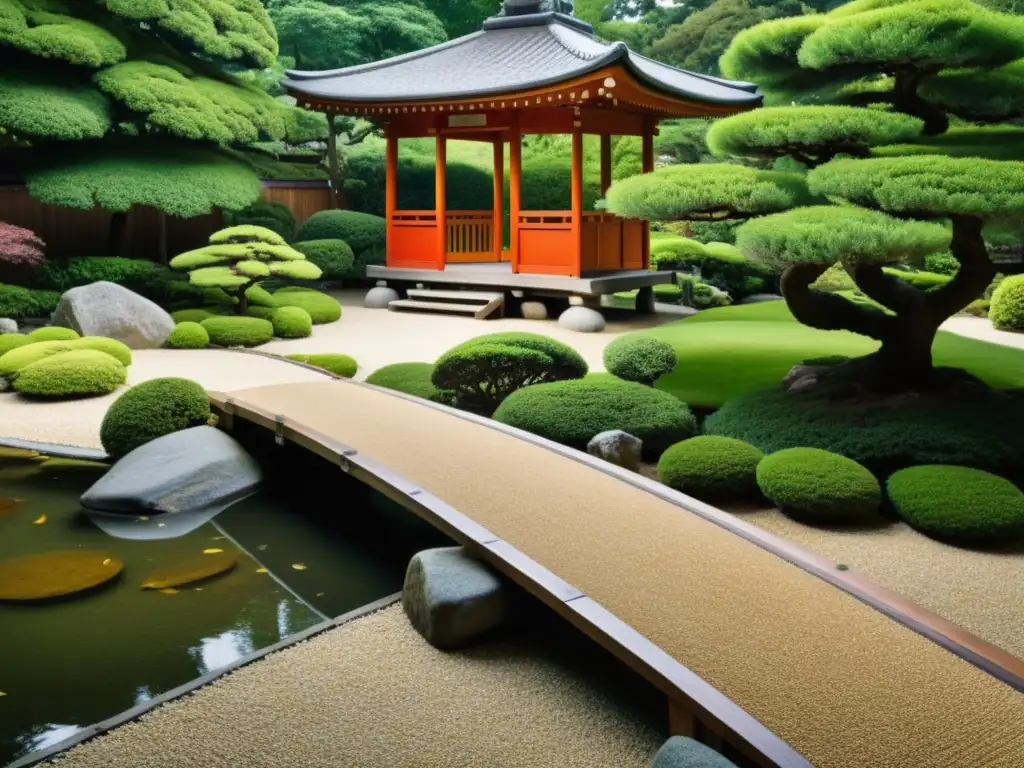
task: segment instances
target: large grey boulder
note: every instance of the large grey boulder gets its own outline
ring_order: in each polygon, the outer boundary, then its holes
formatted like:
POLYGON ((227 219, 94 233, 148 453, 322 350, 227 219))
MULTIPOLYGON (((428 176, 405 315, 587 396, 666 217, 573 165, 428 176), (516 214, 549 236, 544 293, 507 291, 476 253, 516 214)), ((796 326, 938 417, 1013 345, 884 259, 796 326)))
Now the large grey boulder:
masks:
POLYGON ((546 305, 542 302, 538 301, 524 301, 521 305, 521 312, 524 319, 531 320, 545 320, 549 317, 546 305))
POLYGON ((508 618, 510 599, 507 584, 487 566, 471 557, 460 547, 428 549, 416 554, 409 563, 402 592, 402 605, 413 627, 434 647, 444 649, 461 647, 503 623, 508 618))
POLYGON ((97 511, 140 514, 189 512, 229 503, 252 493, 262 481, 262 473, 256 461, 230 436, 213 427, 199 426, 165 435, 135 449, 118 461, 110 471, 85 492, 80 500, 85 508, 97 511))
POLYGON ((17 333, 18 331, 18 325, 15 320, 8 318, 0 318, 0 335, 4 334, 17 333))
POLYGON ((364 298, 364 307, 372 309, 387 309, 390 303, 400 299, 400 296, 395 289, 384 286, 378 286, 369 290, 364 298))
POLYGON ((161 348, 176 325, 168 312, 153 302, 115 283, 101 281, 72 289, 64 293, 52 317, 52 324, 71 328, 83 336, 102 336, 119 340, 134 349, 161 348))
POLYGON ((735 764, 714 750, 688 737, 678 736, 673 736, 666 741, 656 754, 650 768, 736 768, 735 764))
POLYGON ((559 316, 558 324, 563 327, 574 331, 586 333, 600 332, 605 328, 605 321, 603 315, 597 310, 583 306, 571 306, 559 316))
POLYGON ((586 447, 588 453, 616 465, 632 471, 638 471, 640 467, 642 448, 642 440, 621 430, 608 430, 598 434, 591 439, 586 447))

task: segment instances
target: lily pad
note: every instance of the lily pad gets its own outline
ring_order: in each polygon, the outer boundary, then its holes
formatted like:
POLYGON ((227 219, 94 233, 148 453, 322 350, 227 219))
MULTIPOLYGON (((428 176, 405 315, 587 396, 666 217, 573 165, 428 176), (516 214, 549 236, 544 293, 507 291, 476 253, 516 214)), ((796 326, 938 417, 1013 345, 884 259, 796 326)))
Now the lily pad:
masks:
POLYGON ((181 562, 170 568, 150 574, 141 584, 141 588, 160 590, 179 587, 208 579, 231 571, 237 565, 237 552, 221 552, 214 554, 198 556, 181 562))
POLYGON ((0 600, 26 601, 39 600, 68 595, 87 590, 105 583, 116 577, 123 570, 124 564, 107 552, 92 550, 64 550, 20 557, 0 562, 0 600))
POLYGON ((81 473, 86 474, 90 473, 101 474, 107 471, 111 465, 101 462, 88 460, 65 458, 48 458, 40 464, 40 471, 47 471, 55 470, 64 473, 81 473))

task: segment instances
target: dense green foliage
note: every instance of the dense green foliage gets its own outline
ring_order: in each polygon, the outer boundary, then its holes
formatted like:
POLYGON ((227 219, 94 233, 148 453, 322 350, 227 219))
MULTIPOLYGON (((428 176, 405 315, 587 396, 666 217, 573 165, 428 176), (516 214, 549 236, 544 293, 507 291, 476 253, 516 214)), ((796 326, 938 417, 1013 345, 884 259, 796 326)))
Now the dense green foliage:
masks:
MULTIPOLYGON (((727 243, 713 242, 704 244, 687 238, 671 237, 652 241, 651 252, 651 263, 655 268, 699 275, 701 281, 725 291, 736 301, 749 295, 763 291, 767 282, 774 277, 772 271, 756 261, 744 258, 735 247, 727 243)), ((713 296, 706 296, 709 302, 713 302, 713 296)))
POLYGON ((272 296, 273 307, 297 307, 309 314, 314 325, 330 323, 340 319, 342 312, 341 306, 337 300, 326 294, 312 289, 301 287, 287 287, 277 290, 272 296))
POLYGON ((0 316, 19 320, 25 318, 35 318, 49 315, 55 308, 60 296, 51 291, 41 290, 31 290, 19 286, 0 283, 0 316))
POLYGON ((658 377, 673 370, 677 362, 676 354, 671 345, 664 341, 642 336, 622 336, 615 339, 604 348, 603 361, 607 371, 621 379, 652 386, 658 377))
POLYGON ((296 240, 302 242, 328 240, 341 240, 349 245, 354 254, 359 255, 368 250, 385 245, 386 225, 385 220, 381 217, 356 211, 340 210, 327 210, 316 213, 310 217, 300 226, 296 235, 296 240))
POLYGON ((204 349, 210 344, 209 334, 198 322, 190 321, 182 321, 177 324, 165 342, 165 346, 175 349, 204 349))
POLYGON ((109 100, 86 82, 74 81, 56 81, 49 68, 33 70, 6 66, 0 74, 0 127, 10 135, 27 139, 47 138, 63 141, 76 141, 101 138, 112 128, 112 109, 109 100))
POLYGON ((43 358, 25 367, 14 376, 12 384, 15 391, 30 396, 52 398, 80 397, 109 394, 126 382, 126 369, 118 360, 103 352, 91 349, 79 349, 64 352, 43 358))
POLYGON ((251 317, 214 317, 203 320, 200 324, 207 331, 211 344, 223 347, 254 347, 268 342, 274 337, 274 327, 269 320, 251 317))
POLYGON ((241 210, 225 212, 224 222, 227 226, 246 225, 254 225, 264 227, 272 230, 278 234, 286 241, 291 241, 294 237, 297 227, 296 217, 289 207, 280 202, 260 199, 250 204, 241 210))
POLYGON ((355 257, 352 249, 344 240, 336 239, 322 239, 300 242, 296 242, 293 247, 305 255, 308 261, 315 265, 320 269, 325 280, 341 280, 351 275, 355 262, 355 257))
POLYGON ((677 490, 705 501, 741 500, 756 497, 758 490, 756 475, 758 465, 764 455, 758 448, 738 440, 726 437, 705 435, 688 439, 671 446, 662 455, 658 463, 658 478, 665 484, 677 490))
POLYGON ((207 424, 211 416, 209 400, 203 387, 194 381, 182 378, 157 378, 135 385, 119 397, 107 411, 100 428, 100 436, 103 447, 113 459, 117 459, 150 441, 177 431, 207 424))
POLYGON ((274 309, 270 319, 273 326, 274 336, 288 339, 309 337, 312 333, 312 321, 309 313, 300 307, 292 306, 285 306, 274 309))
POLYGON ((807 523, 822 525, 873 522, 877 517, 882 499, 882 493, 878 480, 864 467, 847 457, 816 448, 796 447, 772 453, 761 460, 756 469, 756 480, 761 492, 786 514, 807 523))
POLYGON ((610 379, 587 379, 531 385, 508 395, 493 414, 495 420, 571 447, 585 450, 589 441, 599 433, 610 430, 621 430, 643 441, 643 455, 653 460, 671 445, 697 433, 697 420, 685 404, 668 394, 636 383, 610 379))
POLYGON ((358 365, 355 359, 347 355, 335 353, 322 353, 318 354, 294 354, 286 356, 290 359, 317 367, 344 378, 352 378, 358 370, 358 365))
POLYGON ((72 329, 58 326, 47 326, 31 331, 28 335, 30 342, 54 341, 66 341, 80 338, 80 334, 72 329))
POLYGON ((914 466, 895 473, 885 482, 888 496, 899 516, 912 527, 931 537, 954 544, 966 546, 1007 545, 1024 536, 1024 493, 1007 480, 987 472, 966 467, 943 465, 914 466))
POLYGON ((437 399, 438 391, 432 382, 433 364, 417 362, 391 364, 376 370, 365 379, 367 383, 387 389, 393 390, 430 400, 437 399))
POLYGON ((1004 279, 995 290, 992 295, 989 316, 994 326, 998 329, 1008 331, 1024 332, 1024 275, 1015 275, 1004 279))
POLYGON ((439 389, 452 393, 453 404, 457 407, 490 416, 505 398, 518 389, 535 384, 581 378, 587 374, 588 366, 581 356, 565 344, 543 335, 518 332, 507 332, 479 336, 454 347, 439 358, 432 373, 432 382, 439 389))

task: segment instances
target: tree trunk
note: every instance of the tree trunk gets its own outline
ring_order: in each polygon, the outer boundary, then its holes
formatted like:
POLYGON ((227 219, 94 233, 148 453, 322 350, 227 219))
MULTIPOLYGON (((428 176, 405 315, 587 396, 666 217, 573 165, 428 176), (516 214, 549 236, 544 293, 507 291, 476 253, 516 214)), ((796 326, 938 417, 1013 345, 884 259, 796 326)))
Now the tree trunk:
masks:
POLYGON ((923 135, 937 135, 945 133, 949 127, 949 119, 947 114, 939 107, 928 102, 919 95, 918 88, 922 80, 932 72, 896 72, 893 93, 893 105, 897 111, 924 120, 923 135))
POLYGON ((341 181, 339 154, 334 114, 328 112, 327 117, 328 126, 327 149, 332 205, 335 209, 344 208, 346 203, 341 181))
POLYGON ((110 255, 119 256, 129 256, 129 227, 128 229, 130 211, 112 213, 108 233, 108 250, 110 255))
POLYGON ((247 285, 238 290, 237 294, 238 302, 236 306, 236 315, 244 315, 248 309, 249 301, 246 292, 247 285))

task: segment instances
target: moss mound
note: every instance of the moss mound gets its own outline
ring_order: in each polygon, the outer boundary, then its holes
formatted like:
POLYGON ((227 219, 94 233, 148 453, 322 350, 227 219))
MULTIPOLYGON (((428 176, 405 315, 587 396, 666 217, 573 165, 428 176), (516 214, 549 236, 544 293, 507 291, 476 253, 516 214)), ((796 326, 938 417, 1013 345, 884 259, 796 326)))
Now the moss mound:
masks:
POLYGON ((208 397, 202 386, 191 380, 180 378, 160 378, 138 384, 120 396, 109 408, 102 422, 100 436, 104 449, 115 459, 154 439, 176 431, 206 424, 211 415, 208 397))
POLYGON ((677 357, 672 345, 665 341, 643 336, 622 336, 612 341, 604 350, 603 361, 608 372, 622 379, 649 385, 653 384, 658 377, 673 370, 677 362, 677 357))
POLYGON ((763 452, 755 447, 734 438, 714 436, 698 436, 673 445, 662 454, 658 464, 658 473, 660 481, 677 490, 705 501, 714 501, 751 498, 758 494, 757 467, 764 456, 763 452))
POLYGON ((358 370, 358 364, 356 360, 348 355, 333 353, 326 353, 322 354, 295 354, 286 356, 290 359, 323 369, 343 378, 352 378, 358 370))
POLYGON ((325 210, 314 214, 304 221, 297 231, 295 238, 297 242, 304 242, 322 240, 341 240, 348 244, 354 253, 360 254, 364 251, 384 244, 386 237, 386 220, 382 217, 350 210, 325 210))
POLYGON ((210 339, 206 329, 196 322, 185 321, 177 324, 165 343, 167 347, 174 349, 203 349, 209 345, 210 339))
POLYGON ((986 546, 1012 543, 1024 537, 1024 493, 1007 480, 987 472, 966 467, 943 465, 927 465, 908 468, 895 473, 887 480, 886 487, 890 500, 900 517, 911 526, 930 537, 953 544, 967 546, 986 546))
POLYGON ((311 321, 314 325, 330 323, 339 320, 342 314, 342 309, 338 301, 326 294, 312 289, 300 287, 286 287, 278 290, 272 296, 275 307, 295 307, 303 309, 310 315, 311 321))
POLYGON ((270 321, 262 319, 249 317, 233 316, 229 317, 213 317, 202 321, 201 325, 209 335, 210 343, 222 347, 254 347, 271 341, 274 335, 274 328, 270 321))
POLYGON ((94 588, 117 577, 123 569, 123 563, 111 554, 103 551, 81 550, 67 550, 24 556, 0 562, 0 600, 19 601, 43 600, 72 594, 94 588))
POLYGON ((689 408, 671 395, 636 383, 582 379, 540 384, 524 388, 509 395, 494 413, 493 419, 583 451, 595 435, 608 430, 622 430, 642 440, 644 456, 654 458, 671 445, 694 435, 697 430, 696 420, 689 408))
POLYGON ((28 337, 31 342, 52 341, 65 341, 80 338, 80 334, 72 329, 58 326, 46 326, 48 327, 39 328, 29 333, 28 337))
POLYGON ((209 309, 197 308, 179 310, 171 313, 171 316, 175 323, 189 322, 200 323, 206 319, 218 316, 220 312, 214 312, 209 309))
POLYGON ((25 366, 13 378, 13 388, 22 394, 40 397, 76 397, 109 394, 126 382, 126 369, 118 360, 101 351, 89 349, 79 349, 49 356, 25 366))
POLYGON ((989 316, 995 328, 1007 331, 1024 332, 1024 275, 1015 275, 1004 279, 993 292, 989 310, 989 316))
POLYGON ((790 448, 766 456, 757 466, 756 479, 761 492, 785 513, 808 524, 835 524, 869 522, 877 519, 882 499, 881 488, 876 478, 863 466, 844 456, 815 448, 790 448))
POLYGON ((33 343, 31 339, 26 335, 18 333, 4 334, 0 336, 0 358, 9 351, 22 346, 33 343))
POLYGON ((310 314, 300 307, 286 306, 272 310, 271 320, 274 336, 281 338, 302 338, 309 337, 312 333, 312 320, 310 314))
POLYGON ((366 382, 373 385, 430 400, 436 399, 439 391, 434 385, 431 378, 434 366, 429 363, 413 362, 390 364, 375 371, 367 377, 366 382))
POLYGON ((113 339, 102 337, 83 337, 64 341, 36 341, 20 345, 0 356, 0 376, 9 377, 31 364, 53 355, 78 350, 93 350, 102 352, 115 358, 124 366, 130 365, 132 360, 131 350, 123 343, 113 339))
POLYGON ((295 243, 294 248, 305 255, 308 260, 320 268, 325 280, 340 280, 348 276, 354 266, 355 260, 353 250, 344 240, 334 239, 321 239, 295 243))

